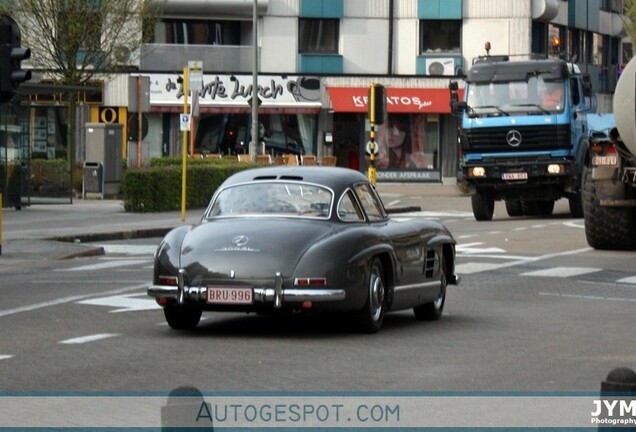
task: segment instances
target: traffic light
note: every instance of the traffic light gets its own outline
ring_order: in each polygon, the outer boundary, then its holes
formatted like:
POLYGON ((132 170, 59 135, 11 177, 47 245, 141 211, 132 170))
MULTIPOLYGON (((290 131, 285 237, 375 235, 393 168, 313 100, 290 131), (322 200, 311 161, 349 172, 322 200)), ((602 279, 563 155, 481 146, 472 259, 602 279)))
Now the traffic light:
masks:
POLYGON ((384 86, 377 84, 371 84, 369 91, 369 121, 375 124, 383 124, 387 114, 386 91, 384 86))
POLYGON ((31 71, 21 69, 21 61, 30 58, 30 49, 21 47, 21 34, 17 23, 10 17, 6 15, 0 15, 0 102, 6 102, 13 98, 19 85, 23 82, 31 79, 31 71))

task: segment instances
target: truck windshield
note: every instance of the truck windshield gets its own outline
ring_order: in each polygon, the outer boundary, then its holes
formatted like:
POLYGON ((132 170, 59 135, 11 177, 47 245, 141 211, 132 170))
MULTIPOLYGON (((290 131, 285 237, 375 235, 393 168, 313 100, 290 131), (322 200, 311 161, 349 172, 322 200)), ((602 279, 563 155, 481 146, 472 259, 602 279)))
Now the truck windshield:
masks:
POLYGON ((467 102, 469 108, 468 112, 469 116, 516 115, 525 114, 532 115, 563 112, 565 105, 565 84, 563 80, 545 80, 540 76, 530 76, 527 81, 492 82, 488 83, 468 83, 467 102))

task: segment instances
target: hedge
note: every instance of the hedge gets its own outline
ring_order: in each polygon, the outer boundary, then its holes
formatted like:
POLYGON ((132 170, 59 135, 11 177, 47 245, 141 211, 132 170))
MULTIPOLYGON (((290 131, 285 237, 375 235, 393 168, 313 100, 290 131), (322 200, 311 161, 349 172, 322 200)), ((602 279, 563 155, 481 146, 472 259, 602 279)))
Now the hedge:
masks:
MULTIPOLYGON (((133 212, 155 212, 177 210, 181 208, 181 176, 182 170, 180 158, 158 158, 151 160, 150 168, 127 169, 124 174, 121 187, 125 210, 133 212)), ((205 160, 189 159, 187 164, 186 183, 186 208, 205 208, 216 190, 227 177, 239 171, 255 167, 255 164, 218 160, 205 160)))

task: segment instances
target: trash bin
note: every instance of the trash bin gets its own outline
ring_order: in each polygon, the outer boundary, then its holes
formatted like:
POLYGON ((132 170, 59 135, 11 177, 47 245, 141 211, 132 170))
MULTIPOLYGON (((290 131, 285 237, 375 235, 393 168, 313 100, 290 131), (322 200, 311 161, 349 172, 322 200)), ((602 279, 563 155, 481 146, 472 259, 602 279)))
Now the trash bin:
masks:
POLYGON ((83 187, 82 196, 84 199, 87 193, 95 193, 100 194, 102 199, 104 191, 103 166, 101 162, 85 162, 83 168, 83 187))

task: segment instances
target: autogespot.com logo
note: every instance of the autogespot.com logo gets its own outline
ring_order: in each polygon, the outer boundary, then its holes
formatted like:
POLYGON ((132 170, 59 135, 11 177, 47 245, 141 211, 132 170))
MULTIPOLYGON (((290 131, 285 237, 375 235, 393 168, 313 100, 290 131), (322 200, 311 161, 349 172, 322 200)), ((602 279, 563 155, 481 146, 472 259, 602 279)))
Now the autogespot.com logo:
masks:
POLYGON ((593 403, 593 408, 591 412, 591 423, 597 425, 628 426, 636 426, 636 399, 629 400, 623 399, 596 399, 592 401, 593 403))

